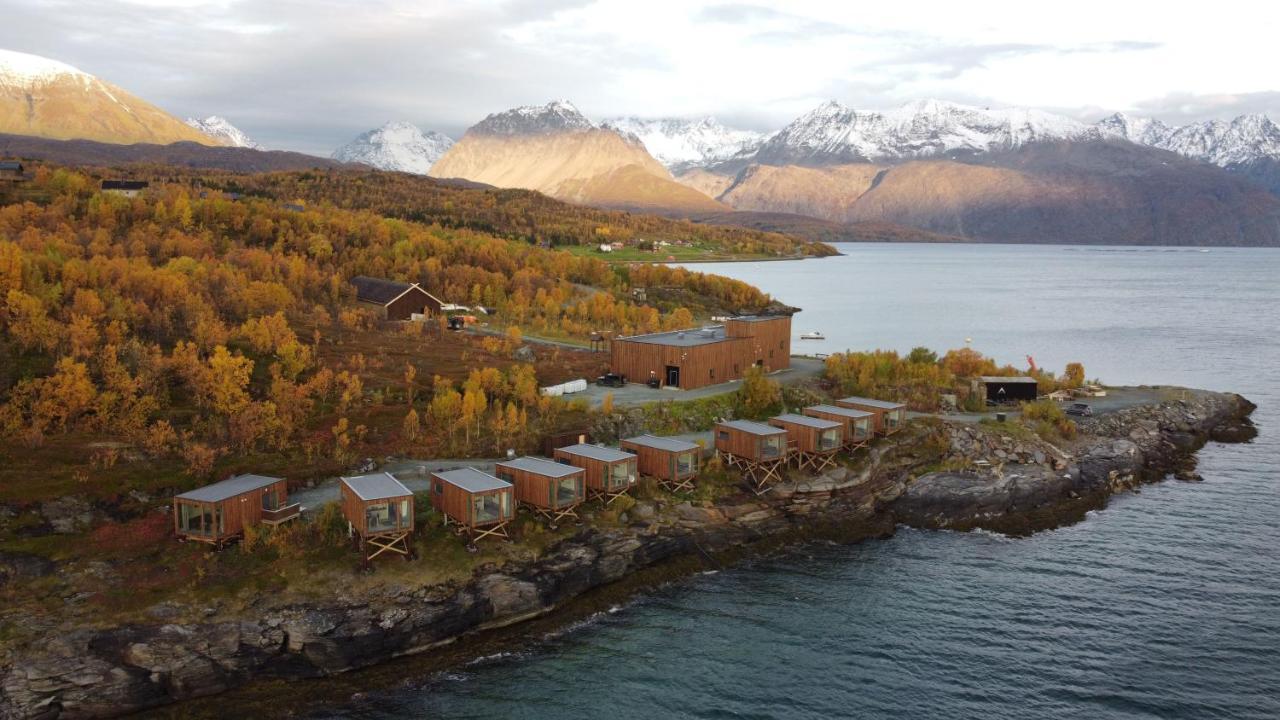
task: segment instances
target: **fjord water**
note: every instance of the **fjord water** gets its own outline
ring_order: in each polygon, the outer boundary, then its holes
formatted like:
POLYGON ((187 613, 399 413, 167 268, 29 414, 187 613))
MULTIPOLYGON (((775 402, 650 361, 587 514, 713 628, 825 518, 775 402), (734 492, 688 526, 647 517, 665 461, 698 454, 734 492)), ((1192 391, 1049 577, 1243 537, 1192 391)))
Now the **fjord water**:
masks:
POLYGON ((795 343, 801 351, 959 346, 970 336, 976 349, 1021 366, 1027 353, 1056 371, 1073 359, 1084 362, 1090 374, 1116 384, 1177 384, 1240 392, 1258 404, 1259 439, 1248 445, 1208 445, 1199 456, 1204 483, 1167 482, 1119 497, 1081 523, 1024 539, 902 529, 891 539, 850 546, 812 545, 672 584, 539 643, 321 712, 321 717, 578 718, 1280 718, 1280 367, 1280 250, 1121 249, 1014 246, 843 245, 844 257, 805 262, 723 264, 696 268, 743 279, 802 309, 793 331, 821 330, 827 341, 795 343))

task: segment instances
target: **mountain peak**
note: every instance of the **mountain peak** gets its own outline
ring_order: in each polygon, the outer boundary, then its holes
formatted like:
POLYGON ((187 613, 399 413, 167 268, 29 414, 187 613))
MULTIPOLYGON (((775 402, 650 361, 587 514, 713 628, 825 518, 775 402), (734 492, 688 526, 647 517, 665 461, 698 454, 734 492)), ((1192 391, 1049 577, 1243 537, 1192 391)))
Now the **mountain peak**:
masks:
POLYGON ((203 119, 187 118, 186 124, 221 142, 225 145, 233 147, 241 147, 255 149, 262 149, 259 144, 225 118, 217 115, 211 115, 203 119))
POLYGON ((728 128, 711 115, 691 118, 651 118, 623 117, 604 121, 600 126, 613 130, 626 138, 636 138, 651 155, 670 170, 678 173, 689 168, 716 164, 755 150, 767 135, 761 132, 728 128))
POLYGON ((363 133, 350 142, 334 151, 331 156, 334 160, 365 164, 379 169, 420 174, 426 174, 434 164, 453 144, 453 140, 445 135, 432 131, 424 133, 412 122, 392 120, 387 122, 380 127, 363 133))
POLYGON ((7 82, 13 84, 27 85, 47 83, 62 77, 76 77, 88 82, 94 77, 66 63, 39 56, 10 50, 0 49, 0 82, 7 82))
POLYGON ((541 106, 523 106, 490 115, 468 131, 492 135, 511 135, 574 132, 595 129, 594 125, 568 100, 556 100, 541 106))

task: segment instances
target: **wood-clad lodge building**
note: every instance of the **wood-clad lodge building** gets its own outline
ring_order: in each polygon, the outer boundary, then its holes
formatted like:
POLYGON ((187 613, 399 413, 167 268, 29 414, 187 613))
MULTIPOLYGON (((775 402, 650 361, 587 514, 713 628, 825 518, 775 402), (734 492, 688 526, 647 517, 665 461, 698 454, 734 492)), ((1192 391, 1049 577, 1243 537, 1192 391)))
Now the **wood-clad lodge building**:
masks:
POLYGON ((442 312, 443 302, 416 283, 407 283, 364 276, 358 276, 351 279, 350 283, 356 290, 356 302, 378 309, 385 320, 410 320, 414 314, 430 317, 442 312))
POLYGON ((901 403, 861 397, 847 397, 835 401, 836 406, 864 411, 872 414, 872 431, 877 434, 887 436, 900 430, 906 419, 906 406, 901 403))
POLYGON ((353 533, 357 536, 365 553, 366 562, 387 550, 408 556, 410 552, 407 539, 414 528, 414 502, 412 493, 390 473, 382 473, 340 478, 341 509, 353 533), (371 551, 370 546, 378 550, 371 551))
POLYGON ((656 479, 661 485, 675 489, 692 489, 692 481, 699 471, 702 452, 702 448, 694 443, 674 438, 662 437, 647 434, 622 440, 620 444, 622 449, 635 453, 637 457, 637 469, 639 474, 656 479))
POLYGON ((587 491, 590 497, 602 496, 610 502, 618 496, 625 493, 636 481, 637 473, 637 454, 613 448, 587 444, 577 444, 559 448, 554 451, 554 459, 558 462, 581 468, 585 471, 585 479, 587 491))
POLYGON ((431 473, 431 505, 444 516, 446 525, 451 521, 465 529, 471 542, 490 536, 508 537, 504 526, 515 517, 516 503, 512 484, 475 468, 468 467, 431 473))
POLYGON ((495 463, 495 474, 500 478, 514 485, 516 499, 554 522, 566 517, 577 517, 575 509, 585 498, 585 471, 581 468, 534 456, 525 456, 495 463))
POLYGON ((242 535, 245 527, 257 523, 274 525, 299 517, 300 505, 287 503, 287 483, 285 479, 251 474, 243 474, 175 496, 173 509, 176 534, 180 537, 220 546, 242 535))
POLYGON ((839 422, 844 425, 844 444, 851 449, 855 449, 864 445, 872 438, 874 431, 872 425, 874 414, 866 411, 829 405, 817 405, 804 408, 803 412, 806 416, 839 422))
POLYGON ((615 338, 611 343, 611 372, 623 376, 632 382, 646 382, 655 376, 661 385, 687 390, 740 379, 748 367, 758 364, 770 372, 790 367, 791 349, 791 315, 763 315, 732 318, 717 326, 615 338))

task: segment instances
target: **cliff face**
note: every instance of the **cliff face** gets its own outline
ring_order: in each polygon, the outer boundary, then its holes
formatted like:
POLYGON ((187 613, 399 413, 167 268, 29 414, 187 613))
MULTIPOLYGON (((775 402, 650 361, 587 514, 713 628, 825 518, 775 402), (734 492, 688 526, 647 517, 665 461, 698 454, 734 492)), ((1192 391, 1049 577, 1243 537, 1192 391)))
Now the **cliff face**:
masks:
POLYGON ((540 616, 595 588, 626 579, 637 572, 674 559, 738 554, 752 545, 819 537, 848 541, 892 533, 895 524, 1024 533, 1072 522, 1116 492, 1176 471, 1191 479, 1194 451, 1211 437, 1224 441, 1249 439, 1253 431, 1247 419, 1254 406, 1235 394, 1193 393, 1187 399, 1137 407, 1081 422, 1082 438, 1066 451, 1039 440, 1014 440, 967 426, 931 421, 910 423, 907 431, 877 443, 853 472, 842 467, 820 477, 777 487, 761 498, 739 495, 708 507, 641 502, 631 509, 626 527, 605 531, 590 530, 563 542, 538 561, 481 570, 466 583, 407 587, 370 597, 338 597, 305 605, 272 606, 267 598, 251 616, 196 622, 79 629, 50 633, 41 646, 12 649, 0 661, 0 719, 113 717, 149 707, 215 694, 261 679, 329 676, 436 647, 464 635, 540 616), (915 477, 916 469, 943 459, 988 460, 992 469, 976 473, 930 473, 915 477))

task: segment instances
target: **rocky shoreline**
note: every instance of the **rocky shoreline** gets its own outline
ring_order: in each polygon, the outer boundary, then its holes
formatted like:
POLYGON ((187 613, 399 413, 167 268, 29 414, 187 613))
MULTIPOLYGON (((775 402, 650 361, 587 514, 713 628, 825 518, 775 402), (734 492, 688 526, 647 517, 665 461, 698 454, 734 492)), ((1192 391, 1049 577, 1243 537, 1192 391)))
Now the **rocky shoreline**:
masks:
POLYGON ((607 530, 589 529, 556 545, 537 561, 480 568, 468 582, 407 588, 370 597, 336 595, 324 602, 264 607, 234 621, 133 625, 101 629, 78 629, 48 637, 40 645, 14 649, 0 667, 0 719, 112 717, 220 693, 262 680, 297 680, 330 676, 433 650, 483 632, 544 616, 591 592, 658 568, 720 563, 768 547, 820 537, 846 542, 891 534, 897 525, 964 530, 980 528, 1018 535, 1075 522, 1114 494, 1172 475, 1194 481, 1195 452, 1208 441, 1244 442, 1255 434, 1248 417, 1255 407, 1239 395, 1188 391, 1184 398, 1133 407, 1079 421, 1079 436, 1068 444, 1003 433, 984 426, 935 420, 914 420, 905 432, 881 441, 853 466, 779 487, 759 499, 743 493, 709 505, 642 503, 633 508, 625 527, 607 530))

